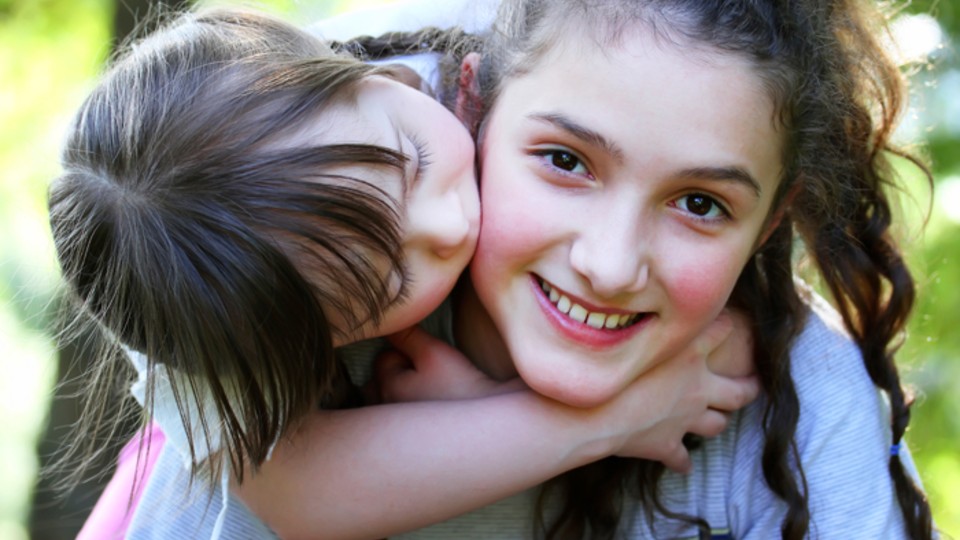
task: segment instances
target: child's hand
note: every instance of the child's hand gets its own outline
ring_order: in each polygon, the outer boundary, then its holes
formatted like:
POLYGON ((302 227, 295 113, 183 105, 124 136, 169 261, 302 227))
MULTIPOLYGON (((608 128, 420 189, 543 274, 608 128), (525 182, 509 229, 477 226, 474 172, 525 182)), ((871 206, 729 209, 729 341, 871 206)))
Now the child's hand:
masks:
POLYGON ((749 318, 735 310, 725 310, 717 319, 729 317, 732 324, 732 330, 729 336, 720 343, 708 356, 707 365, 713 373, 731 378, 752 376, 756 373, 753 355, 753 334, 749 318))
POLYGON ((724 313, 684 350, 673 358, 665 361, 640 377, 609 405, 614 407, 611 414, 625 414, 624 418, 651 418, 650 410, 639 411, 638 407, 648 407, 654 402, 658 410, 653 415, 659 419, 644 428, 625 435, 616 455, 657 460, 676 472, 689 472, 691 465, 689 455, 682 442, 684 435, 690 433, 710 437, 720 434, 729 422, 727 413, 740 409, 754 400, 759 393, 759 385, 753 373, 752 340, 746 320, 730 313, 724 313), (614 412, 617 407, 627 407, 627 412, 614 412))
POLYGON ((506 382, 495 381, 480 371, 458 350, 415 326, 387 337, 395 349, 382 353, 376 360, 375 375, 380 400, 384 403, 412 401, 447 400, 468 399, 492 395, 524 388, 519 378, 506 382))

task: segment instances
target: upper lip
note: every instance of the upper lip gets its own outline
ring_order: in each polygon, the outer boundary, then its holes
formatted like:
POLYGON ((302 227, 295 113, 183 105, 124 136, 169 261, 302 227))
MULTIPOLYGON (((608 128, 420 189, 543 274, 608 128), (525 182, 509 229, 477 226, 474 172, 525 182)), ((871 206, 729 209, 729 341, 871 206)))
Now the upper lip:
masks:
POLYGON ((562 295, 567 296, 571 301, 579 305, 588 311, 605 314, 630 315, 644 313, 641 311, 637 311, 606 307, 599 306, 586 300, 581 297, 571 293, 538 275, 534 274, 534 277, 539 281, 545 283, 562 295))

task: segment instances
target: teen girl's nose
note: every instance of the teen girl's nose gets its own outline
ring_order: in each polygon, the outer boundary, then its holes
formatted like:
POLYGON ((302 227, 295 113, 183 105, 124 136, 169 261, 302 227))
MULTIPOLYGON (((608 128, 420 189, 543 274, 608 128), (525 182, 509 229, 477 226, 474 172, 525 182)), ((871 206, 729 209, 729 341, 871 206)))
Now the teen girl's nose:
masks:
POLYGON ((649 276, 649 267, 647 257, 647 247, 641 235, 635 232, 636 227, 626 226, 614 217, 590 223, 587 230, 576 236, 570 250, 570 261, 572 268, 588 281, 594 293, 602 297, 611 297, 621 293, 639 292, 646 286, 649 276))

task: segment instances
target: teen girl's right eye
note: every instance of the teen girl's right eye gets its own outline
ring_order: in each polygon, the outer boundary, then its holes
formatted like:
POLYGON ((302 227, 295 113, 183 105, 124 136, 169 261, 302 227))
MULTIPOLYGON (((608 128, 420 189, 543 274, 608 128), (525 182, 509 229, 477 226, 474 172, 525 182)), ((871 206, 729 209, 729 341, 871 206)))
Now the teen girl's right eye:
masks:
POLYGON ((592 180, 594 177, 584 162, 577 154, 570 150, 562 148, 547 148, 531 151, 532 155, 536 156, 541 159, 544 165, 562 175, 567 176, 586 177, 592 180))
POLYGON ((714 197, 701 192, 692 192, 679 197, 670 202, 670 206, 674 207, 683 212, 698 222, 714 224, 729 220, 731 215, 729 211, 714 197))

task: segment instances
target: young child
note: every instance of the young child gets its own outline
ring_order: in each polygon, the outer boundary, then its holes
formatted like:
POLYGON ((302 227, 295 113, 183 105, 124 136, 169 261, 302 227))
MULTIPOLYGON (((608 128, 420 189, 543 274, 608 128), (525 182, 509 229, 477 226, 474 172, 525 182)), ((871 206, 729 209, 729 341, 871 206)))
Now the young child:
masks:
MULTIPOLYGON (((601 403, 650 360, 635 352, 659 352, 684 341, 725 305, 739 306, 752 315, 764 399, 734 416, 731 428, 693 453, 694 473, 683 478, 647 461, 607 460, 571 472, 544 487, 409 535, 424 538, 516 538, 542 534, 548 538, 929 538, 934 535, 928 507, 902 439, 909 419, 909 400, 899 382, 893 354, 914 297, 913 281, 891 236, 887 186, 895 182, 888 159, 892 154, 912 158, 889 141, 904 97, 900 74, 876 42, 883 20, 871 3, 853 1, 801 2, 508 0, 481 58, 466 61, 460 82, 479 84, 475 97, 461 95, 463 104, 476 104, 484 220, 471 274, 474 292, 465 291, 455 312, 458 344, 482 370, 505 377, 518 373, 531 388, 569 403, 601 403), (797 245, 816 263, 839 314, 795 279, 791 259, 797 245), (595 327, 612 318, 618 323, 608 333, 595 327)), ((308 531, 310 515, 301 508, 274 518, 296 520, 308 531)), ((357 45, 372 56, 397 45, 357 45)))
MULTIPOLYGON (((278 20, 246 12, 219 10, 183 16, 138 44, 116 62, 82 107, 65 148, 64 173, 50 188, 50 221, 64 277, 81 305, 132 358, 140 373, 138 397, 167 437, 162 450, 145 446, 160 454, 143 496, 167 500, 169 512, 145 505, 130 535, 245 536, 254 533, 235 524, 251 514, 227 494, 231 483, 243 490, 260 475, 249 475, 306 448, 285 443, 287 434, 301 432, 314 437, 311 460, 323 472, 309 477, 324 508, 314 514, 329 535, 380 536, 429 524, 489 503, 605 455, 645 456, 685 469, 688 455, 678 441, 686 431, 715 436, 727 422, 716 410, 735 410, 757 394, 753 381, 712 376, 705 360, 727 336, 729 323, 719 322, 659 369, 601 407, 583 410, 490 380, 447 349, 433 379, 455 383, 441 397, 484 398, 345 409, 364 402, 355 386, 365 366, 333 353, 336 347, 410 327, 441 304, 472 254, 479 219, 471 137, 453 116, 430 97, 400 82, 399 71, 334 54, 321 41, 278 20), (461 455, 482 445, 488 450, 465 466, 461 455), (187 494, 194 477, 214 493, 187 494), (366 498, 361 503, 343 494, 351 486, 366 498), (400 454, 406 467, 388 466, 400 454)), ((415 331, 396 341, 420 370, 431 371, 417 352, 426 337, 415 331)), ((441 314, 439 334, 449 334, 450 319, 441 314)), ((254 534, 272 534, 261 523, 254 534)))

